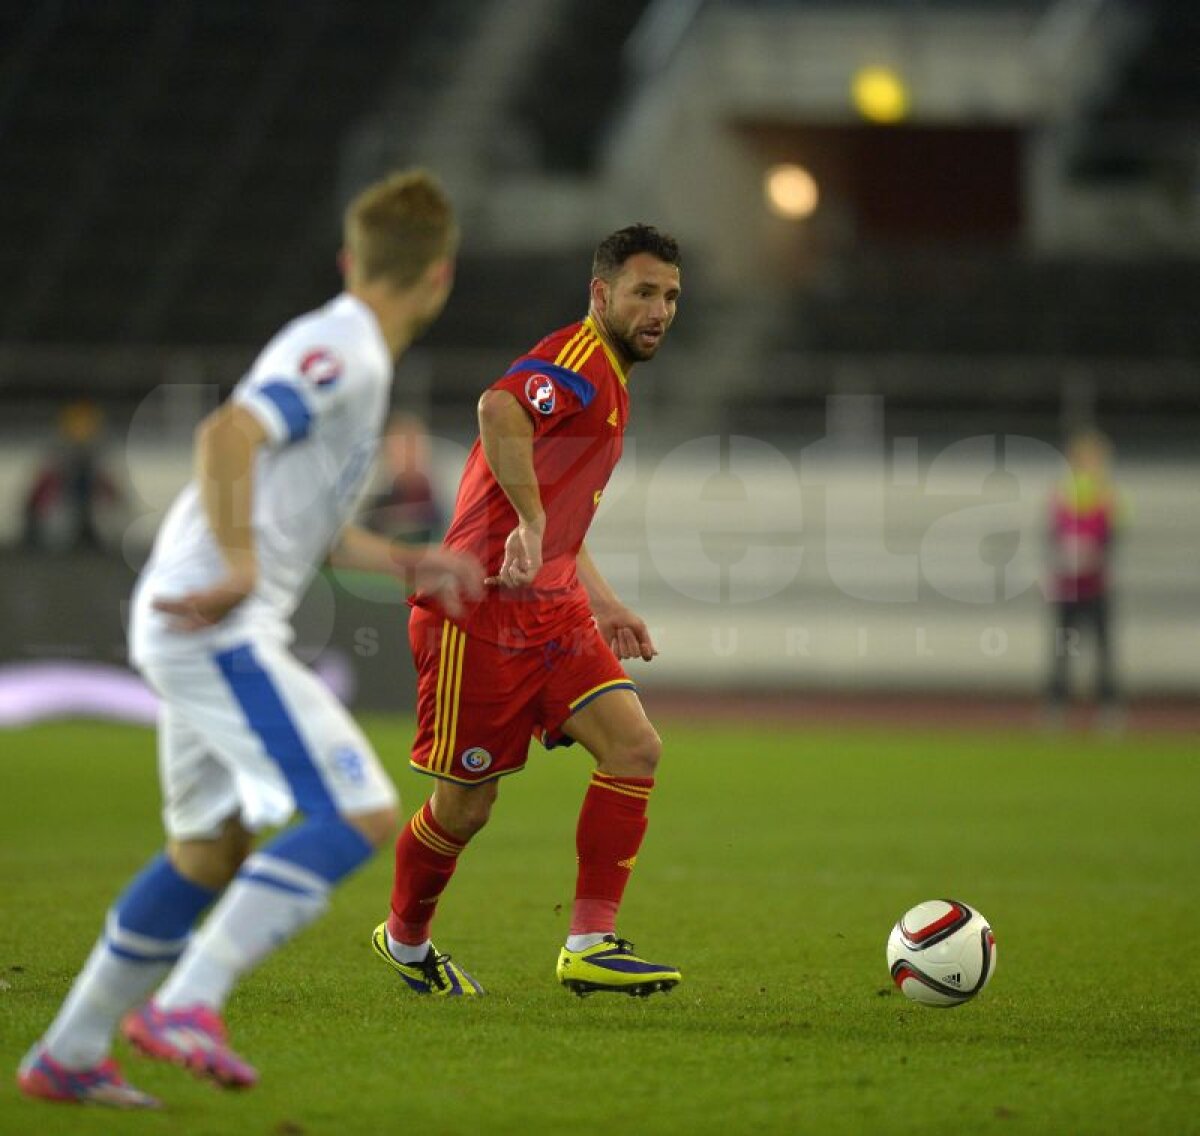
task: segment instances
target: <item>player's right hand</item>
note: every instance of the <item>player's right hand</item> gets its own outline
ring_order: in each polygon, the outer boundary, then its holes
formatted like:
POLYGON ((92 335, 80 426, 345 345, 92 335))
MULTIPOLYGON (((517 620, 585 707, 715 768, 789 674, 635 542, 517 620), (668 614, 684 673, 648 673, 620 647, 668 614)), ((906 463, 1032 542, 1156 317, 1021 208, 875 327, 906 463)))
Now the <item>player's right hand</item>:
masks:
POLYGON ((511 588, 531 586, 542 566, 542 532, 540 526, 521 521, 506 538, 504 559, 500 568, 494 576, 487 577, 484 584, 511 588))
POLYGON ((412 582, 416 591, 430 596, 452 617, 463 615, 466 600, 476 600, 483 594, 484 568, 473 556, 443 547, 429 547, 412 570, 412 582))

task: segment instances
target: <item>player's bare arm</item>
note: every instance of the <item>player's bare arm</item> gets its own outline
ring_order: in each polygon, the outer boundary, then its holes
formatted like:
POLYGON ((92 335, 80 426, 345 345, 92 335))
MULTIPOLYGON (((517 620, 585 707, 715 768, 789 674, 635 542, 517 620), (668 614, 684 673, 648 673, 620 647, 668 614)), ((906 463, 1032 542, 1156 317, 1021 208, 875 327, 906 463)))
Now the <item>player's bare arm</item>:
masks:
POLYGON ((481 445, 492 474, 517 513, 518 523, 506 540, 504 560, 496 574, 485 581, 489 584, 512 588, 531 586, 542 565, 542 541, 545 524, 545 516, 533 461, 533 427, 527 415, 515 398, 506 391, 490 390, 481 397, 478 409, 481 445))
POLYGON ((601 634, 621 660, 638 657, 649 663, 658 653, 646 624, 637 614, 624 604, 598 569, 584 544, 577 555, 577 574, 588 595, 591 608, 601 634))
POLYGON ((452 615, 461 615, 464 598, 478 599, 482 593, 484 572, 478 561, 472 556, 436 545, 408 544, 387 538, 356 525, 347 525, 329 555, 329 563, 335 567, 395 576, 416 591, 432 596, 452 615))
POLYGON ((224 578, 212 586, 177 597, 158 597, 153 607, 171 616, 174 630, 195 631, 218 624, 251 594, 259 578, 252 522, 255 457, 268 438, 264 426, 251 411, 234 403, 226 403, 205 418, 196 433, 196 474, 203 510, 228 570, 224 578))

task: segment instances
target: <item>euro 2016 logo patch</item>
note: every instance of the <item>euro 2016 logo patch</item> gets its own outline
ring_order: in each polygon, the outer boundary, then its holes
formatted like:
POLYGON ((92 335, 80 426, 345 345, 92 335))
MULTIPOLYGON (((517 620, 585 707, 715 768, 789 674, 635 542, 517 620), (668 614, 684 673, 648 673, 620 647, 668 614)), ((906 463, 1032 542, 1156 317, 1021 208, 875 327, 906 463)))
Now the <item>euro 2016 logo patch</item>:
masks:
POLYGON ((300 360, 299 368, 304 377, 319 387, 325 387, 334 384, 341 376, 344 367, 337 354, 328 348, 318 347, 307 352, 300 360))
POLYGON ((472 773, 481 773, 491 765, 493 759, 491 754, 485 749, 481 747, 473 747, 463 752, 460 759, 465 769, 472 773))
POLYGON ((550 415, 555 408, 556 398, 555 386, 549 378, 539 375, 529 377, 525 385, 525 393, 528 400, 535 410, 542 415, 550 415))

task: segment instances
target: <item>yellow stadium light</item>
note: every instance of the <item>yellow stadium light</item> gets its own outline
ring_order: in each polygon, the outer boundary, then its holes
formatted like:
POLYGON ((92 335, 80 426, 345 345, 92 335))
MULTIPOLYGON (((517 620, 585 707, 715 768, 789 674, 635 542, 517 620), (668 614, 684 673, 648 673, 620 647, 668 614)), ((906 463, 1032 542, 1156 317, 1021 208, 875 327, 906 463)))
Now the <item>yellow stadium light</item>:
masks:
POLYGON ((898 122, 907 116, 910 98, 908 90, 902 78, 890 68, 879 66, 863 67, 854 75, 851 88, 854 105, 861 115, 870 121, 883 124, 898 122))
POLYGON ((768 206, 776 215, 789 220, 799 220, 810 216, 817 208, 819 201, 819 190, 816 181, 808 171, 799 165, 785 163, 771 167, 764 177, 764 192, 768 206))

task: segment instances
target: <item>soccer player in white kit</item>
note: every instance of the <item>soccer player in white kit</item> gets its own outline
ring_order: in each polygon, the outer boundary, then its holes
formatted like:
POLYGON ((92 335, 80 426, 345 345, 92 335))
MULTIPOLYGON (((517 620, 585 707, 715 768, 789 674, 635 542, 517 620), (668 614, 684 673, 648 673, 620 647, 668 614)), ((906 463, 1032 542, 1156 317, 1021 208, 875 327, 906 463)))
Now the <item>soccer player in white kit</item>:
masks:
POLYGON ((398 795, 368 742, 337 699, 289 651, 291 613, 321 562, 390 574, 460 610, 462 596, 479 596, 483 571, 473 559, 441 548, 400 546, 350 523, 371 468, 389 403, 394 361, 440 312, 451 290, 457 231, 451 208, 437 183, 421 170, 394 175, 366 189, 347 209, 342 264, 347 289, 324 307, 290 323, 267 345, 229 399, 197 431, 196 476, 173 504, 135 590, 130 631, 132 659, 161 697, 159 760, 167 848, 133 880, 108 913, 105 929, 51 1026, 20 1064, 17 1084, 33 1098, 153 1108, 160 1103, 126 1082, 109 1053, 117 1026, 143 1054, 174 1062, 224 1087, 249 1087, 258 1073, 228 1045, 221 1011, 237 979, 322 913, 332 888, 396 835, 398 795), (304 818, 250 853, 255 832, 287 821, 298 810, 304 818), (217 896, 219 900, 195 936, 191 929, 217 896))

